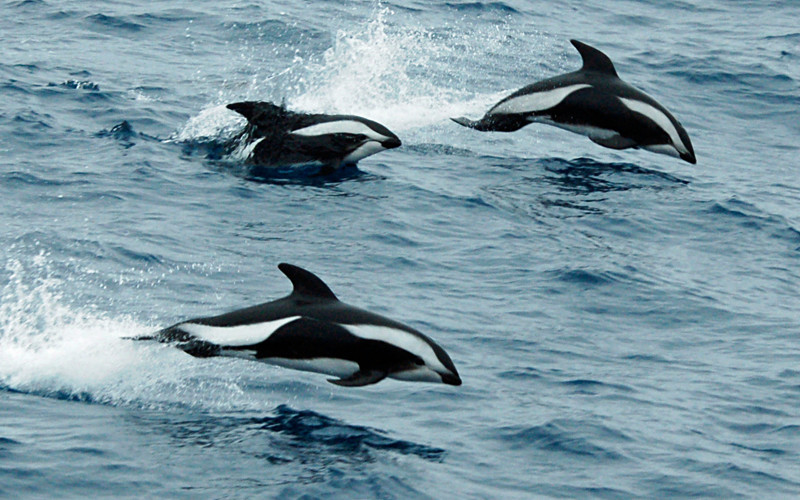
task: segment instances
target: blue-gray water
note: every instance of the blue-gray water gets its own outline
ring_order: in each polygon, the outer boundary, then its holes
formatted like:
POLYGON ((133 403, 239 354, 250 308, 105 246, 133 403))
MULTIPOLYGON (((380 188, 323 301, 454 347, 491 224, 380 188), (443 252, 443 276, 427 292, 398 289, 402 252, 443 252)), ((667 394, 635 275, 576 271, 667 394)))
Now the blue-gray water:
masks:
POLYGON ((4 2, 0 10, 0 249, 0 497, 269 498, 793 497, 800 492, 800 7, 796 2, 651 1, 368 2, 66 2, 32 0, 4 2), (231 359, 195 359, 169 347, 136 345, 119 337, 143 334, 184 318, 217 313, 283 296, 291 287, 275 266, 285 260, 317 272, 343 300, 408 323, 430 335, 450 353, 465 382, 461 387, 388 381, 360 389, 334 387, 323 376, 231 359), (578 38, 608 53, 622 77, 658 99, 685 125, 697 153, 697 166, 645 151, 610 151, 560 129, 534 124, 513 134, 477 133, 449 122, 449 116, 479 117, 494 101, 525 84, 580 67, 569 38, 578 38), (283 100, 296 110, 361 114, 384 123, 404 140, 404 147, 371 157, 330 179, 286 171, 278 176, 207 158, 201 144, 242 125, 219 105, 242 99, 283 100))

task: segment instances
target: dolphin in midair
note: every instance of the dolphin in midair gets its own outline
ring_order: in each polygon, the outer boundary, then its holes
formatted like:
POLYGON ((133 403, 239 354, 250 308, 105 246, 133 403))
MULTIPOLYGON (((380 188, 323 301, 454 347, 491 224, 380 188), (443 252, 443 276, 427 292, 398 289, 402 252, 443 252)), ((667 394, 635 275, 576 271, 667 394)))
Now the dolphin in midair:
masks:
POLYGON ((462 117, 453 119, 456 123, 480 131, 513 132, 531 123, 545 123, 587 136, 595 143, 613 149, 639 148, 680 158, 692 164, 697 162, 689 136, 678 120, 663 106, 651 97, 620 79, 610 58, 598 49, 576 40, 570 40, 582 57, 583 65, 579 70, 540 81, 524 87, 499 101, 479 121, 462 117))
POLYGON ((219 315, 186 320, 147 336, 138 337, 134 340, 151 340, 170 344, 196 357, 229 356, 263 362, 300 370, 322 373, 335 376, 330 382, 342 386, 362 386, 376 383, 388 377, 400 380, 443 383, 450 385, 461 385, 462 381, 449 355, 430 338, 413 328, 391 319, 341 302, 320 278, 308 271, 290 264, 282 263, 278 267, 293 283, 293 292, 284 298, 219 315))

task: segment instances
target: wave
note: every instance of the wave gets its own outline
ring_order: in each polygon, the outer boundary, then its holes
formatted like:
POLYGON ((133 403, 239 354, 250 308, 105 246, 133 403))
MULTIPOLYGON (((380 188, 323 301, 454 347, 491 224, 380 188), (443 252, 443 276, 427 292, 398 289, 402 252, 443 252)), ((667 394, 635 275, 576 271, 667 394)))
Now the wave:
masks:
POLYGON ((518 10, 504 2, 498 2, 446 2, 445 6, 454 10, 470 13, 481 12, 499 12, 505 14, 519 14, 518 10))
POLYGON ((602 446, 596 442, 628 442, 632 439, 623 433, 604 426, 585 422, 566 419, 558 419, 544 424, 526 427, 507 427, 500 430, 498 434, 503 441, 507 442, 511 449, 524 450, 532 447, 543 451, 563 453, 578 458, 587 458, 607 460, 621 460, 625 457, 608 446, 602 446))
POLYGON ((572 389, 579 394, 589 394, 593 395, 603 391, 609 390, 615 393, 623 392, 628 393, 636 391, 632 387, 622 384, 616 384, 603 382, 598 380, 588 379, 574 379, 559 383, 564 386, 572 389))
POLYGON ((24 185, 31 186, 42 186, 46 187, 63 186, 84 186, 90 184, 87 180, 63 180, 49 179, 40 174, 39 175, 28 172, 14 171, 10 171, 0 174, 0 185, 9 188, 18 188, 24 185))
POLYGON ((785 217, 765 212, 753 204, 742 200, 736 197, 731 197, 726 200, 713 202, 707 205, 705 209, 713 218, 719 222, 719 227, 724 228, 726 223, 731 223, 744 229, 754 230, 765 233, 771 238, 785 241, 792 246, 794 252, 800 250, 800 231, 791 224, 785 217))
POLYGON ((111 16, 99 13, 98 14, 90 15, 85 18, 89 23, 91 27, 102 31, 115 32, 121 31, 132 32, 139 32, 145 29, 145 25, 127 19, 123 16, 111 16))

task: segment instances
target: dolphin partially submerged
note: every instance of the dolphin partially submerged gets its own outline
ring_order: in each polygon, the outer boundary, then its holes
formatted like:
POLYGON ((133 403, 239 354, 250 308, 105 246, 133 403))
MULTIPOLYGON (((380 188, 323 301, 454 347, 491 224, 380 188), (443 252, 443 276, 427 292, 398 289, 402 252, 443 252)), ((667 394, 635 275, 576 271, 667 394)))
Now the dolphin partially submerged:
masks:
POLYGON ((249 122, 240 139, 247 163, 265 166, 288 166, 298 164, 319 163, 326 172, 335 170, 342 166, 356 163, 363 158, 385 150, 399 147, 402 143, 397 136, 382 124, 360 116, 301 113, 267 102, 246 101, 228 104, 226 107, 244 116, 249 122))

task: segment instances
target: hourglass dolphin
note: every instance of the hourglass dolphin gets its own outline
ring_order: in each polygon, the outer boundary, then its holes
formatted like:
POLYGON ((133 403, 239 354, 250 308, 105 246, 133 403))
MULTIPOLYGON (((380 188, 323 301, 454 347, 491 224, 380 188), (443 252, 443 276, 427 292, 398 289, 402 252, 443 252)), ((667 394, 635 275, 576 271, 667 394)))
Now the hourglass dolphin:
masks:
POLYGON ((697 162, 688 133, 669 111, 651 97, 620 79, 610 58, 600 51, 578 40, 570 40, 584 60, 582 68, 573 72, 543 80, 524 87, 498 102, 479 121, 462 117, 453 119, 456 123, 480 131, 513 132, 533 122, 545 123, 587 136, 595 143, 613 149, 639 148, 680 158, 692 164, 697 162))
POLYGON ((248 120, 248 125, 239 141, 247 163, 266 166, 285 166, 298 164, 319 163, 327 170, 334 170, 344 165, 353 164, 366 157, 385 150, 400 147, 401 140, 386 127, 374 121, 356 115, 331 115, 294 112, 268 102, 247 101, 228 104, 227 108, 239 113, 248 120))
POLYGON ((434 382, 461 386, 461 379, 449 355, 435 341, 416 330, 397 321, 342 303, 321 279, 310 272, 290 264, 282 263, 278 267, 293 283, 293 292, 284 298, 220 315, 192 319, 178 323, 149 336, 139 337, 135 340, 152 340, 171 344, 196 357, 228 356, 248 359, 300 370, 322 373, 339 377, 328 381, 341 386, 362 386, 376 383, 388 377, 400 380, 434 382))

